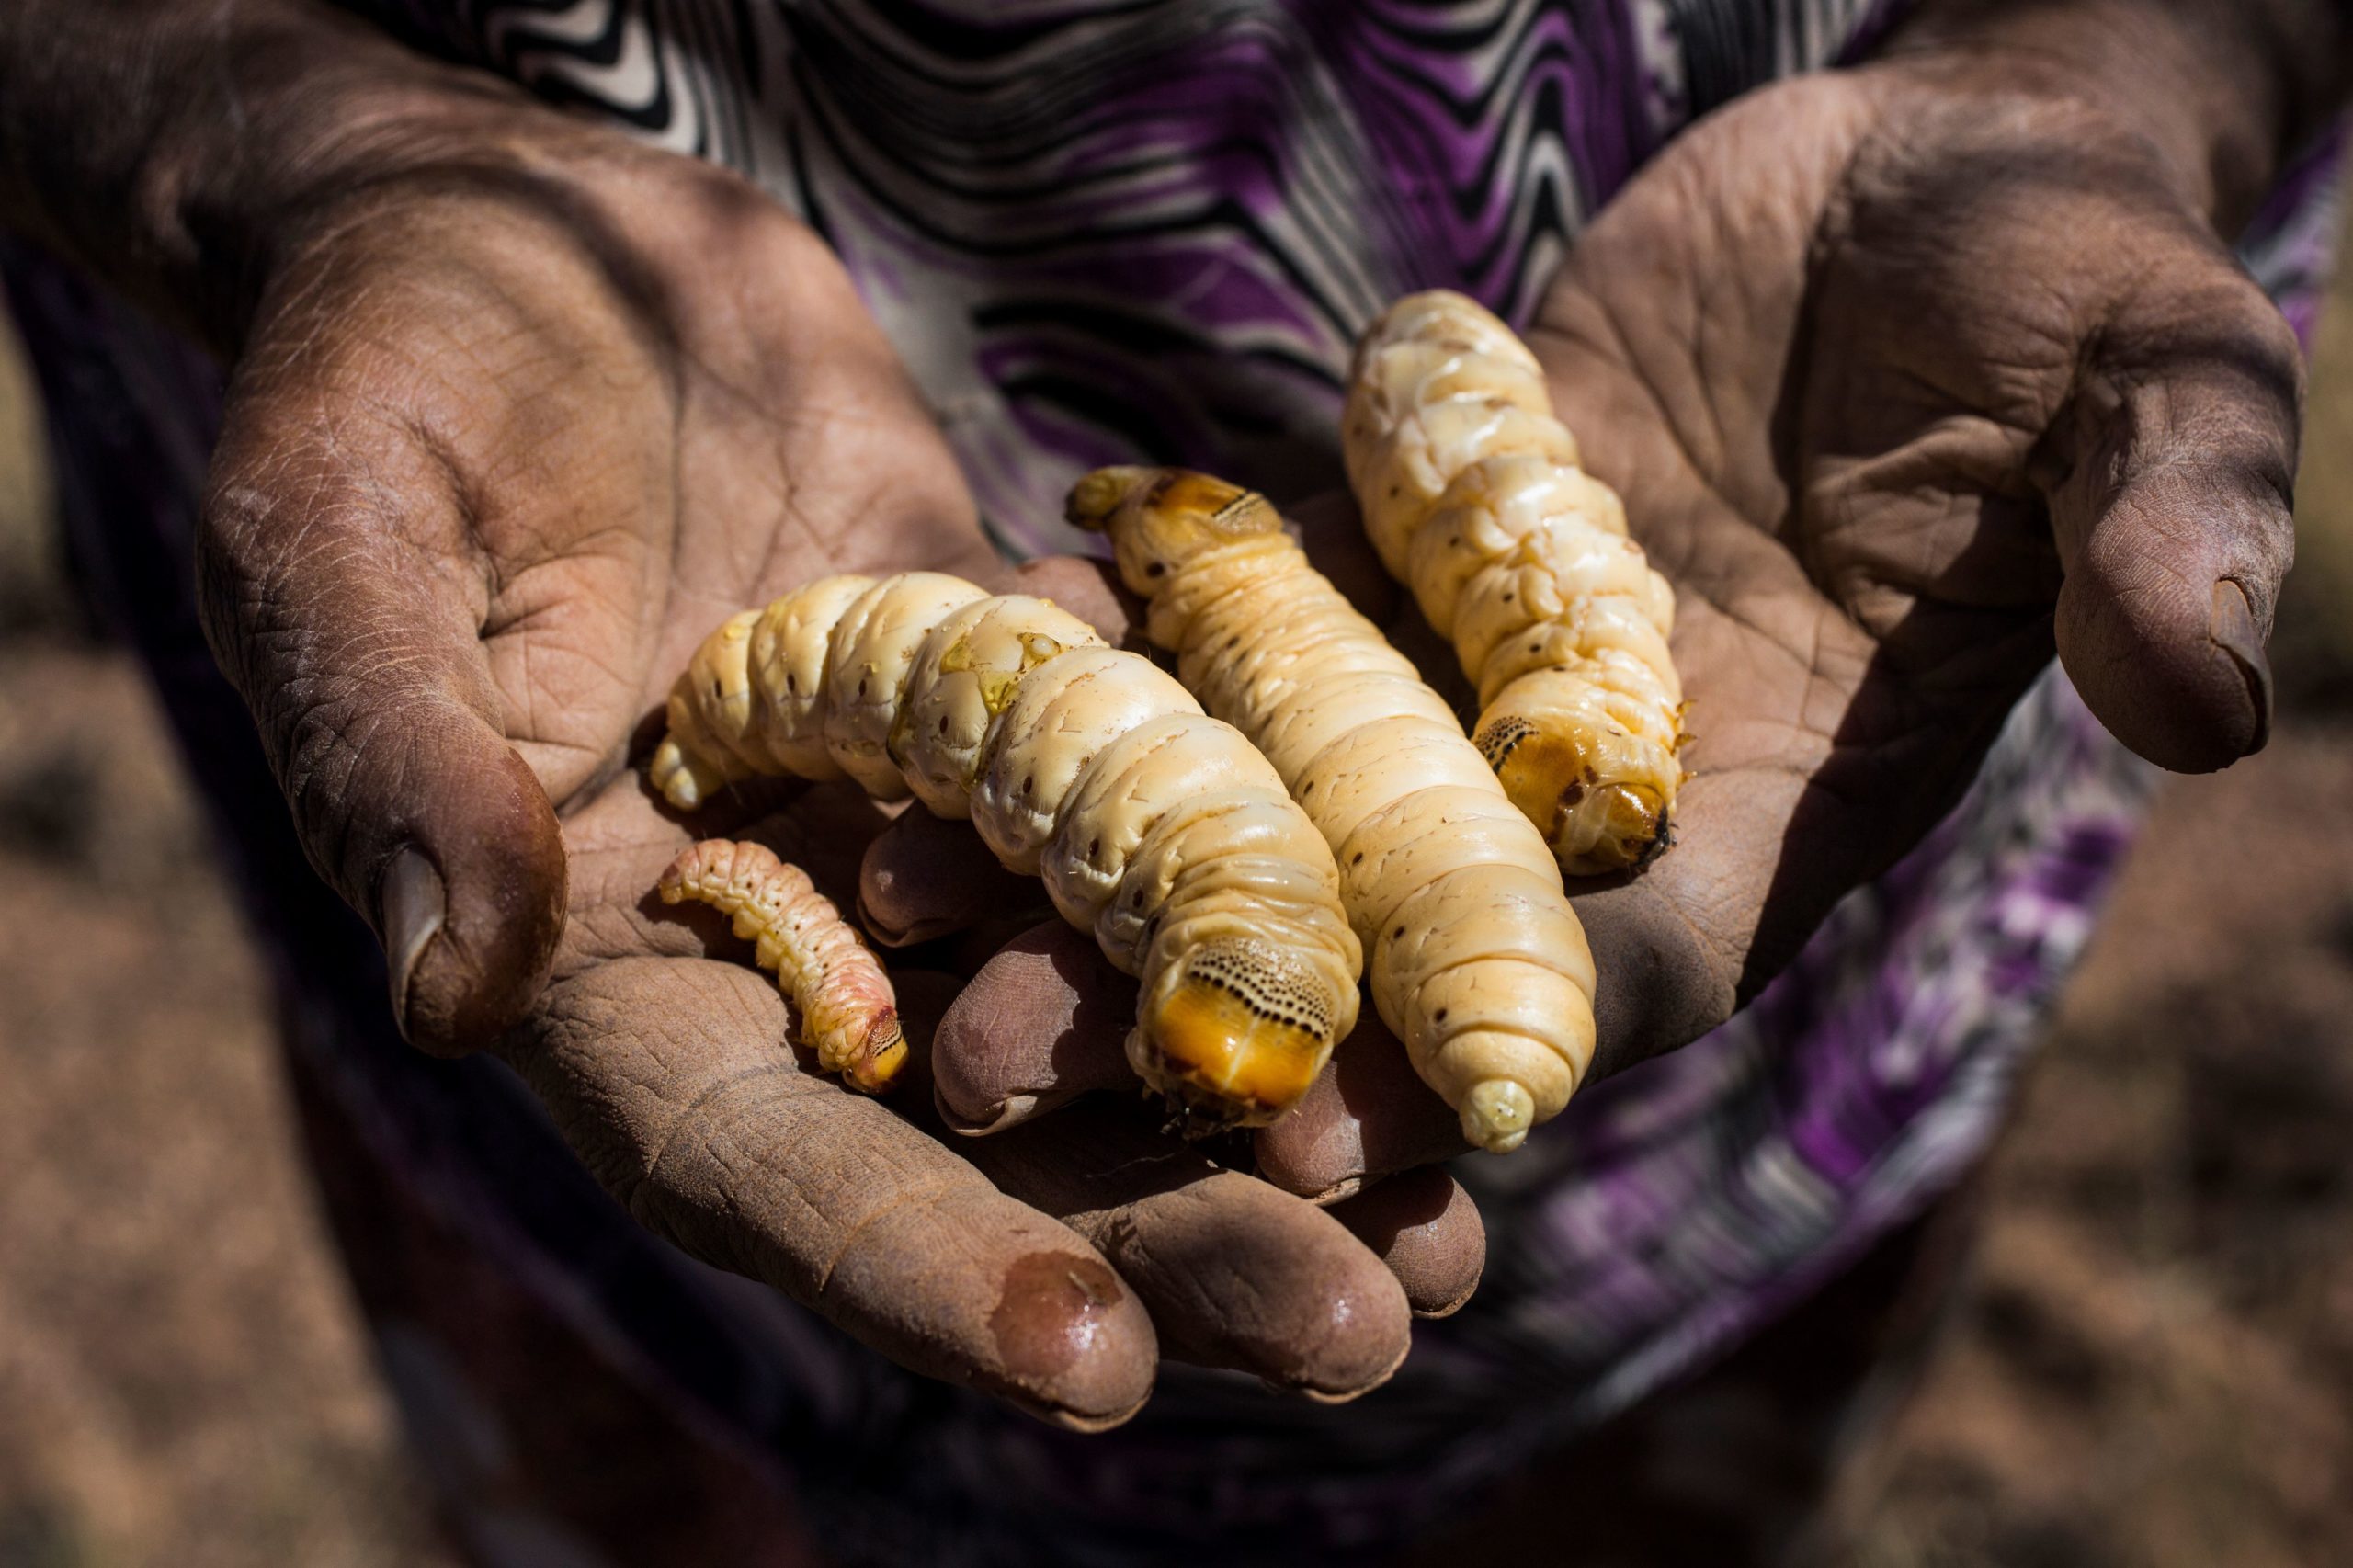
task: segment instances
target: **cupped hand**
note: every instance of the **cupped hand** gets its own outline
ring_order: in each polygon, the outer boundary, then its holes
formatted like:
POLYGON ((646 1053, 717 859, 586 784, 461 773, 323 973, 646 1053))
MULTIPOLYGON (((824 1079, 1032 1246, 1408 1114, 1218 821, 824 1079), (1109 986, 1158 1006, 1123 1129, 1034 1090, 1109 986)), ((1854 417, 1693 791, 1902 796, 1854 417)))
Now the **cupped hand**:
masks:
POLYGON ((377 925, 392 962, 392 1006, 411 1040, 436 1051, 479 1047, 517 1018, 546 978, 564 915, 565 861, 558 820, 625 780, 632 736, 700 638, 723 617, 816 574, 910 563, 972 573, 991 563, 960 475, 893 356, 821 242, 740 181, 544 117, 558 128, 521 150, 448 151, 335 202, 287 243, 237 365, 200 547, 203 607, 216 654, 250 701, 316 869, 377 925))
MULTIPOLYGON (((1920 54, 1764 89, 1688 131, 1627 187, 1579 240, 1528 332, 1591 469, 1625 496, 1631 529, 1677 590, 1677 654, 1691 733, 1671 848, 1632 876, 1573 890, 1600 973, 1598 1074, 1686 1043, 1726 1018, 1790 960, 1839 897, 1900 859, 1962 794, 2006 716, 2055 653, 2095 714, 2136 752, 2177 770, 2220 767, 2263 744, 2271 700, 2264 645, 2289 556, 2302 362, 2290 331, 2207 220, 2202 172, 2174 166, 2140 126, 2018 65, 1920 54)), ((1369 1177, 1462 1151, 1451 1119, 1369 1017, 1303 1106, 1259 1137, 1260 1169, 1293 1192, 1355 1193, 1369 1177)), ((1113 1043, 1084 1020, 1117 1011, 1117 979, 1098 970, 1061 984, 1070 1037, 1009 1041, 952 1012, 941 1039, 942 1103, 971 1124, 1010 1125, 1123 1076, 1113 1043)), ((1443 684, 1456 675, 1354 537, 1309 519, 1309 553, 1443 684)))
MULTIPOLYGON (((1161 1355, 1236 1369, 1323 1397, 1348 1397, 1380 1382, 1405 1353, 1411 1305, 1439 1308, 1466 1295, 1482 1256, 1476 1216, 1442 1176, 1337 1219, 1165 1141, 1139 1107, 1104 1108, 981 1151, 938 1134, 922 1083, 879 1104, 801 1069, 780 997, 720 925, 653 900, 661 869, 694 836, 750 835, 802 862, 847 905, 860 851, 887 816, 835 790, 736 790, 686 823, 663 811, 634 768, 665 692, 698 641, 728 614, 826 572, 923 567, 984 576, 994 566, 950 453, 835 260, 810 232, 735 178, 492 94, 472 92, 412 124, 374 125, 376 168, 281 235, 237 365, 199 550, 207 633, 251 709, 314 865, 381 932, 404 1033, 441 1053, 494 1046, 544 1099, 573 1147, 637 1218, 701 1258, 773 1284, 898 1360, 1079 1427, 1115 1424, 1144 1400, 1161 1355)), ((954 978, 904 977, 916 1062, 954 978)))
POLYGON ((2289 558, 2302 366, 2290 329, 2214 232, 2201 171, 2174 167, 2142 128, 2014 62, 1918 54, 1757 93, 1681 140, 1596 225, 1544 301, 1531 340, 1596 472, 1621 490, 1641 540, 1678 590, 1675 638, 1692 732, 1673 849, 1639 875, 1578 900, 1601 971, 1602 1072, 1685 1042, 1729 1016, 1788 962, 1839 897, 1904 856, 1960 798, 2011 708, 2056 654, 2095 715, 2134 751, 2175 770, 2219 768, 2264 744, 2271 702, 2265 643, 2289 558))

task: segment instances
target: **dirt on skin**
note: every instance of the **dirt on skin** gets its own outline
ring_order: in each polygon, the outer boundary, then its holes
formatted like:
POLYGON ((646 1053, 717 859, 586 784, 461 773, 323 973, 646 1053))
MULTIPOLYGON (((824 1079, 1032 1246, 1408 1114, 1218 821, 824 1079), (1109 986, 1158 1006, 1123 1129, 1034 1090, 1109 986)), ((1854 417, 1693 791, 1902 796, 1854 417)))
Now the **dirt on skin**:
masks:
MULTIPOLYGON (((2285 1568, 2339 1561, 2353 1527, 2353 399, 2320 378, 2305 493, 2313 516, 2279 647, 2286 705, 2271 750, 2222 776, 2171 785, 2058 1018, 1990 1176, 1986 1229, 1972 1278, 1915 1398, 1849 1478, 1839 1568, 2285 1568)), ((267 992, 149 701, 124 657, 80 639, 39 526, 46 501, 0 343, 0 1568, 444 1564, 296 1153, 270 1041, 267 992)))

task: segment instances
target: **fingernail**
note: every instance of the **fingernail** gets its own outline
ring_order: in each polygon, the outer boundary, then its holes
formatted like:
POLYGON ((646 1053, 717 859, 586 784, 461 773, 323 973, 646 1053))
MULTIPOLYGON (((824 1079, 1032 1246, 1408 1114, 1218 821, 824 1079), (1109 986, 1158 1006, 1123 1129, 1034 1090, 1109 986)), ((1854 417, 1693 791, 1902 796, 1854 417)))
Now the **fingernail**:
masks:
POLYGON ((2210 619, 2210 639, 2234 661, 2247 688, 2248 699, 2255 714, 2255 730, 2246 752, 2250 755, 2267 744, 2272 712, 2271 674, 2252 608, 2243 586, 2233 579, 2221 579, 2213 588, 2210 619))
POLYGON ((399 1028, 407 1037, 410 991, 415 967, 434 936, 442 928, 446 911, 444 881, 429 858, 415 846, 404 846, 394 856, 383 878, 380 898, 381 923, 390 974, 391 1003, 399 1028))
POLYGON ((982 1137, 1006 1131, 1032 1119, 1040 1109, 1040 1097, 1035 1095, 1017 1094, 1007 1096, 976 1116, 967 1117, 951 1108, 935 1093, 935 1109, 942 1121, 961 1136, 982 1137))

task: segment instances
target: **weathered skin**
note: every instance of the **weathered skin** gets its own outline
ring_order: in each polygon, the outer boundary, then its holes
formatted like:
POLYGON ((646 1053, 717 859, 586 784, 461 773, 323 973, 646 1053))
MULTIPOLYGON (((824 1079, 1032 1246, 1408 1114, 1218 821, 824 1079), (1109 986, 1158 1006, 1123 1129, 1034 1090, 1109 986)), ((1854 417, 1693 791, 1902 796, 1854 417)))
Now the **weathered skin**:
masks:
MULTIPOLYGON (((1109 1097, 1027 1127, 1018 1117, 958 1147, 1004 1191, 1063 1221, 1101 1249, 1152 1307, 1168 1353, 1194 1362, 1233 1368, 1325 1402, 1348 1399, 1385 1380, 1399 1363, 1408 1333, 1404 1315, 1444 1316, 1470 1299, 1484 1266, 1485 1233, 1474 1203, 1448 1174, 1426 1163, 1392 1184, 1320 1195, 1313 1209, 1283 1188, 1218 1166, 1190 1149, 1173 1149, 1109 1097), (1354 1249, 1341 1242, 1342 1230, 1363 1244, 1354 1249)), ((1003 1040, 1067 1044, 1081 1070, 1100 1073, 1099 1088, 1134 1081, 1115 1046, 1094 1059, 1097 1041, 1115 1040, 1090 1013, 1121 1011, 1133 987, 1066 925, 1042 925, 996 955, 963 994, 986 997, 992 1027, 975 1034, 969 1008, 950 1008, 939 978, 916 972, 907 985, 912 1077, 928 1077, 942 1113, 960 1097, 937 1074, 1003 1040)), ((1373 1034, 1392 1056, 1396 1044, 1370 1021, 1341 1050, 1373 1034)), ((1453 1125, 1453 1119, 1405 1074, 1403 1086, 1453 1125)), ((1257 1133, 1261 1142, 1294 1119, 1288 1116, 1257 1133)))
MULTIPOLYGON (((714 623, 825 573, 927 565, 976 575, 998 570, 953 460, 895 358, 823 242, 739 179, 551 110, 476 73, 450 72, 327 6, 229 0, 191 24, 183 5, 131 1, 144 29, 97 23, 97 59, 176 35, 205 53, 174 78, 224 85, 228 105, 189 95, 149 105, 190 110, 139 146, 173 148, 172 166, 299 183, 256 192, 267 265, 222 267, 217 295, 140 291, 178 319, 233 301, 237 314, 207 318, 237 371, 201 543, 203 606, 222 666, 245 694, 312 861, 383 935, 396 1016, 411 1040, 438 1053, 495 1047, 532 1087, 583 1164, 641 1223, 704 1261, 769 1285, 888 1358, 1081 1430, 1117 1425, 1147 1398, 1168 1341, 1208 1345, 1279 1293, 1302 1323, 1362 1293, 1358 1270, 1380 1260, 1358 1245, 1336 1273, 1236 1271, 1222 1293, 1168 1294, 1131 1282, 1068 1224, 995 1186, 965 1155, 973 1143, 911 1119, 910 1088, 880 1102, 807 1071, 779 1049, 789 1008, 714 911, 648 896, 662 870, 699 835, 756 839, 779 851, 845 907, 882 813, 848 790, 747 784, 685 827, 631 765, 642 725, 714 623), (234 147, 199 156, 196 142, 233 123, 234 147)), ((1260 1370, 1278 1384, 1336 1375, 1311 1340, 1263 1340, 1260 1370)), ((1191 1204, 1207 1246, 1267 1221, 1221 1187, 1191 1204)), ((84 21, 70 7, 23 26, 51 59, 84 21)), ((97 244, 86 253, 119 260, 154 247, 97 244)), ((0 119, 28 112, 15 93, 0 95, 0 119)))
MULTIPOLYGON (((629 767, 635 730, 716 619, 825 572, 991 566, 966 489, 926 408, 824 244, 746 185, 444 64, 309 0, 23 0, 0 9, 0 216, 219 348, 233 378, 197 559, 208 642, 247 707, 311 864, 381 936, 401 1027, 439 1053, 503 1043, 585 1164, 647 1225, 711 1263, 767 1281, 902 1362, 1082 1426, 1114 1422, 1150 1389, 1158 1319, 1172 1344, 1233 1344, 1276 1293, 1361 1300, 1350 1276, 1235 1274, 1224 1294, 1146 1295, 1067 1226, 998 1190, 929 1130, 775 1058, 786 1007, 705 909, 647 919, 644 890, 689 839, 629 767)), ((2347 60, 2341 8, 2311 0, 1934 0, 1883 58, 1755 93, 1663 148, 1582 233, 1529 330, 1555 403, 1679 596, 1676 653, 1697 713, 1673 851, 1632 881, 1575 901, 1605 972, 1596 1075, 1682 1043, 1756 994, 1844 894, 1907 851, 1963 787, 2000 719, 2056 649, 2093 711, 2140 753, 2172 768, 2217 768, 2263 744, 2270 691, 2263 645, 2289 555, 2300 364, 2291 335, 2227 249, 2295 142, 2336 112, 2347 60)), ((1321 1092, 1257 1136, 1301 1190, 1333 1191, 1413 1156, 1455 1123, 1384 1038, 1344 1049, 1321 1092)), ((958 1031, 1006 1085, 1120 1038, 1071 1040, 1059 975, 1006 995, 1010 964, 972 982, 958 1031)), ((839 895, 878 820, 846 833, 829 790, 809 790, 764 835, 839 895)), ((1483 1515, 1462 1521, 1483 1556, 1557 1548, 1558 1493, 1540 1486, 1521 1539, 1483 1515)), ((1261 1339, 1273 1382, 1312 1381, 1312 1347, 1261 1339)), ((1091 993, 1122 1020, 1133 987, 1089 950, 1091 993)), ((902 884, 896 915, 920 926, 924 889, 902 884)), ((1230 1211, 1201 1184, 1203 1225, 1230 1211)))
POLYGON ((1093 931, 1107 959, 1142 983, 1129 1057, 1140 1075, 1208 1124, 1263 1125, 1299 1099, 1356 1019, 1360 950, 1341 907, 1333 857, 1266 762, 1233 728, 1209 718, 1177 683, 1140 656, 1106 647, 1086 622, 1028 595, 996 596, 946 574, 907 573, 880 579, 826 576, 724 622, 699 648, 667 701, 668 730, 648 774, 675 807, 695 809, 726 785, 755 777, 848 778, 878 800, 914 795, 938 816, 969 819, 1006 869, 1041 874, 1056 908, 1074 926, 1093 931))
POLYGON ((1553 415, 1540 361, 1501 322, 1468 297, 1438 290, 1402 299, 1363 336, 1352 365, 1342 445, 1367 529, 1387 570, 1411 585, 1430 625, 1451 641, 1482 706, 1472 737, 1515 803, 1540 826, 1569 875, 1593 875, 1633 866, 1662 842, 1678 784, 1683 695, 1668 644, 1675 595, 1630 537, 1620 497, 1584 472, 1575 438, 1553 415))
MULTIPOLYGON (((2079 28, 2052 9, 1984 6, 1984 25, 1925 26, 1889 61, 1761 89, 1677 138, 1596 219, 1541 299, 1526 338, 1596 477, 1628 498, 1631 531, 1678 591, 1674 650, 1693 710, 1673 848, 1633 877, 1573 892, 1600 973, 1595 1080, 1675 1048, 1721 1023, 1778 973, 1841 897, 1901 858, 1951 807, 2011 706, 2058 653, 2086 705, 2133 750, 2175 770, 2218 768, 2264 744, 2271 693, 2264 644, 2290 546, 2301 367, 2292 333, 2223 244, 2259 198, 2273 122, 2246 118, 2214 143, 2210 112, 2247 108, 2245 6, 2120 59, 2112 19, 2151 11, 2128 0, 2079 28)), ((1256 1140, 1267 1178, 1308 1195, 1356 1190, 1368 1176, 1451 1152, 1454 1118, 1430 1096, 1415 1096, 1402 1050, 1360 1029, 1314 1093, 1256 1140)), ((1011 1115, 1044 1115, 1119 1042, 991 1040, 988 1081, 1011 1115)), ((1405 634, 1358 585, 1367 568, 1388 583, 1352 512, 1309 553, 1403 647, 1405 634)))
POLYGON ((1368 955, 1371 994, 1383 1022, 1402 1039, 1420 1076, 1460 1113, 1466 1139, 1489 1152, 1507 1152, 1565 1106, 1592 1054, 1594 970, 1547 843, 1508 798, 1441 698, 1309 562, 1264 497, 1211 476, 1174 469, 1106 468, 1085 477, 1069 496, 1068 520, 1108 534, 1124 583, 1147 601, 1150 639, 1177 655, 1180 679, 1261 748, 1339 859, 1342 899, 1368 955))
POLYGON ((889 1088, 904 1064, 906 1049, 889 978, 852 926, 799 868, 785 863, 763 845, 721 839, 699 841, 672 862, 656 885, 665 904, 691 900, 710 905, 732 917, 734 936, 756 942, 755 963, 773 971, 799 1017, 799 1040, 813 1051, 822 1070, 840 1073, 850 1085, 871 1094, 889 1088))

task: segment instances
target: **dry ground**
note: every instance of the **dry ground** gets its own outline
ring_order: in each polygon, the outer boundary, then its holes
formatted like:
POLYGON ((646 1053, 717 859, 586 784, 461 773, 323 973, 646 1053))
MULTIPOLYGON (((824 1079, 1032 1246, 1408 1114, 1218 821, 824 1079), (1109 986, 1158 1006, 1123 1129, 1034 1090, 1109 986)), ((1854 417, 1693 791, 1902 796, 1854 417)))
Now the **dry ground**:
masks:
MULTIPOLYGON (((1985 1244, 1950 1337, 1895 1432, 1854 1480, 1844 1568, 2170 1568, 2323 1564, 2353 1536, 2353 397, 2323 387, 2307 492, 2315 524, 2282 654, 2291 701, 2271 752, 2221 777, 2177 783, 2165 798, 1996 1159, 1985 1244)), ((0 353, 0 1568, 441 1562, 297 1164, 268 1042, 266 993, 145 696, 119 655, 79 640, 58 604, 37 525, 44 504, 5 345, 0 353)))

